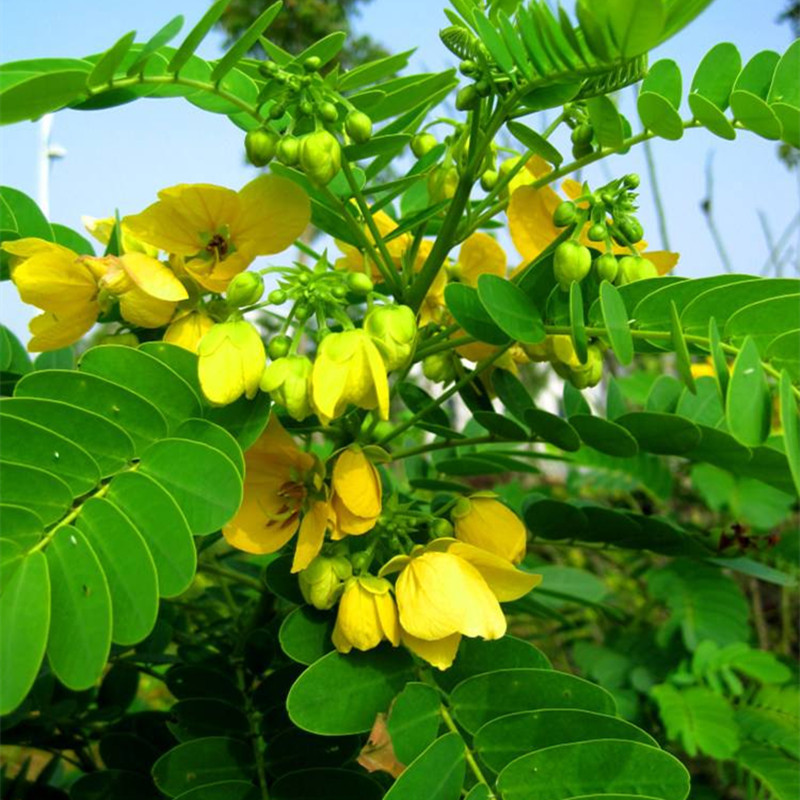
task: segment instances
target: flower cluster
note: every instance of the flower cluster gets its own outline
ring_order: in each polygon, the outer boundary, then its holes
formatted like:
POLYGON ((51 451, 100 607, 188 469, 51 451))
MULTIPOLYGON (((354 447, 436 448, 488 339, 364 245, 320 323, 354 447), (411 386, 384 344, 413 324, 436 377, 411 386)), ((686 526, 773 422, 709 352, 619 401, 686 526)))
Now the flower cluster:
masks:
POLYGON ((402 536, 392 534, 391 518, 404 512, 385 508, 380 473, 365 450, 352 444, 323 461, 314 454, 300 450, 274 415, 260 438, 246 453, 245 497, 239 512, 223 532, 229 545, 256 554, 275 553, 296 537, 291 571, 299 574, 300 587, 307 602, 320 609, 338 608, 332 643, 341 652, 372 649, 385 639, 395 646, 402 644, 430 663, 444 670, 452 663, 462 636, 496 639, 505 634, 506 622, 499 603, 522 597, 538 584, 540 577, 515 568, 525 554, 526 533, 521 521, 489 492, 459 498, 452 503, 448 528, 453 536, 437 536, 436 516, 414 513, 402 536), (370 571, 374 560, 382 561, 380 569, 370 571))

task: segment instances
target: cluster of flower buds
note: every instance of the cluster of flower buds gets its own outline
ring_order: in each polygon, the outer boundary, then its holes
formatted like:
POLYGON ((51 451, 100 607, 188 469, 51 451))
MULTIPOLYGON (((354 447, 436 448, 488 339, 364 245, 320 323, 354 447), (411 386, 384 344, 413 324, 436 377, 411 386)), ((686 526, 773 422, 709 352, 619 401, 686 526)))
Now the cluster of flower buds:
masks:
POLYGON ((604 345, 599 341, 588 346, 586 361, 581 361, 576 351, 571 337, 567 335, 551 335, 546 338, 544 342, 534 345, 522 345, 526 355, 533 361, 550 363, 556 373, 565 380, 569 380, 577 389, 584 389, 595 386, 599 383, 602 377, 604 345))
POLYGON ((245 136, 245 149, 248 160, 255 166, 262 167, 275 158, 285 165, 300 168, 316 185, 327 185, 340 170, 342 153, 340 137, 359 145, 372 137, 372 121, 365 113, 357 109, 345 98, 332 92, 318 73, 321 63, 318 57, 311 56, 299 67, 280 68, 275 62, 268 61, 261 65, 261 72, 270 79, 267 100, 273 100, 268 113, 271 122, 264 126, 250 131, 245 136))

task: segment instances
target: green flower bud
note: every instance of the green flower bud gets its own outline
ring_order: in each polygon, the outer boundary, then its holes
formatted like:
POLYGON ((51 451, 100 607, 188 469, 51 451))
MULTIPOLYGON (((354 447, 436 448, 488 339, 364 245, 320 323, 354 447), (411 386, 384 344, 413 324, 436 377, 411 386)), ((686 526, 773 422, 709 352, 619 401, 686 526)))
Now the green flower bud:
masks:
POLYGON ((298 109, 301 115, 310 116, 314 114, 315 108, 314 104, 308 100, 302 100, 299 104, 298 109))
POLYGON ((358 295, 365 296, 375 289, 373 282, 365 273, 357 272, 350 272, 347 277, 347 286, 350 291, 358 295))
POLYGON ((284 290, 280 289, 275 289, 270 292, 268 296, 268 303, 276 305, 282 305, 287 299, 287 294, 284 290))
POLYGON ((591 254, 588 248, 571 240, 562 243, 556 249, 554 255, 554 273, 556 280, 563 291, 569 291, 571 283, 575 281, 580 282, 587 274, 591 267, 591 254))
POLYGON ((613 283, 617 276, 619 268, 619 264, 615 256, 611 253, 605 253, 598 257, 594 263, 595 269, 599 280, 606 280, 613 283))
POLYGON ((276 155, 280 162, 288 166, 296 165, 299 159, 300 140, 293 136, 284 136, 279 142, 277 146, 276 155))
POLYGON ((343 557, 335 557, 331 558, 320 555, 313 559, 307 568, 300 572, 298 581, 301 592, 307 603, 321 610, 326 610, 333 607, 341 595, 344 587, 344 583, 352 574, 352 567, 349 561, 343 557))
POLYGON ((478 66, 476 62, 472 60, 467 59, 460 62, 459 66, 459 70, 463 75, 467 76, 471 76, 475 74, 478 70, 478 66))
POLYGON ((326 101, 320 104, 318 108, 318 116, 324 121, 330 123, 336 122, 338 118, 338 111, 335 105, 332 102, 326 101))
POLYGON ((245 141, 245 147, 247 159, 255 166, 259 167, 263 167, 274 157, 279 137, 275 132, 261 128, 250 131, 246 134, 245 141))
POLYGON ((433 149, 438 143, 434 135, 429 133, 421 133, 416 135, 411 139, 410 146, 412 151, 416 158, 420 159, 433 149))
POLYGON ((282 102, 277 102, 269 109, 268 116, 274 120, 279 119, 285 115, 286 111, 286 105, 282 102))
POLYGON ((347 296, 347 291, 346 287, 339 285, 332 287, 331 293, 334 298, 338 300, 344 300, 347 296))
POLYGON ((230 281, 225 294, 227 302, 230 306, 238 308, 254 304, 262 297, 264 289, 264 285, 262 276, 255 272, 246 271, 237 275, 230 281))
POLYGON ((590 241, 604 241, 607 235, 607 227, 602 223, 596 223, 590 227, 587 235, 590 241))
POLYGON ((259 70, 263 75, 268 76, 274 76, 279 70, 278 65, 273 61, 266 61, 259 66, 259 70))
POLYGON ((429 527, 429 531, 432 538, 449 538, 453 536, 453 525, 449 520, 442 518, 438 518, 433 520, 429 527))
POLYGON ((487 169, 482 174, 480 180, 480 184, 484 191, 491 191, 495 186, 499 178, 499 174, 497 170, 487 169))
POLYGON ((299 421, 306 419, 312 412, 310 399, 311 395, 311 384, 312 362, 306 356, 294 355, 288 355, 274 360, 266 366, 262 375, 260 385, 261 390, 269 393, 273 401, 285 408, 291 417, 299 421))
POLYGON ((291 337, 284 335, 280 335, 272 338, 269 342, 267 348, 267 353, 272 360, 276 360, 287 355, 291 346, 291 337))
POLYGON ((491 92, 491 84, 486 80, 479 80, 475 85, 475 89, 479 97, 487 97, 491 92))
POLYGON ((313 72, 319 69, 321 65, 321 61, 320 57, 316 56, 309 56, 304 60, 303 65, 304 69, 309 72, 313 72))
POLYGON ((637 219, 633 217, 626 217, 619 222, 619 228, 621 232, 630 243, 635 244, 639 242, 643 237, 643 228, 637 219))
POLYGON ((372 122, 369 116, 362 112, 356 110, 350 112, 347 116, 345 122, 345 128, 347 133, 354 142, 359 143, 363 143, 369 140, 372 135, 372 122))
POLYGON ((429 194, 429 198, 432 203, 437 203, 443 200, 452 198, 455 194, 459 178, 458 172, 456 168, 452 166, 448 167, 443 166, 439 166, 432 171, 428 177, 427 186, 429 194))
POLYGON ((416 341, 417 327, 415 314, 410 307, 402 305, 387 305, 374 308, 365 318, 364 329, 378 348, 383 358, 387 371, 391 371, 404 367, 412 356, 416 341))
POLYGON ((570 201, 564 201, 557 206, 553 215, 553 223, 558 227, 564 227, 570 224, 575 220, 577 213, 577 209, 574 203, 570 201))
POLYGON ((638 174, 632 173, 625 176, 623 180, 625 186, 629 189, 637 189, 640 183, 640 178, 638 174))
POLYGON ((457 109, 461 111, 466 111, 474 108, 479 98, 478 91, 473 83, 462 88, 457 94, 455 104, 457 109))
POLYGON ((584 144, 577 144, 573 145, 572 150, 573 157, 576 159, 581 159, 590 155, 595 151, 590 143, 586 143, 584 144))
POLYGON ((579 125, 572 131, 571 138, 572 143, 578 145, 586 144, 590 143, 594 135, 593 129, 591 125, 584 123, 579 125))
POLYGON ((429 380, 436 383, 448 383, 455 379, 456 375, 455 365, 452 356, 448 353, 434 353, 424 358, 422 362, 423 375, 429 380))
POLYGON ((621 259, 619 263, 619 272, 617 278, 618 285, 625 285, 640 280, 658 277, 658 272, 653 262, 645 258, 634 256, 626 256, 621 259))
POLYGON ((303 303, 297 303, 294 309, 294 317, 299 321, 305 321, 311 316, 312 310, 307 304, 303 303))
POLYGON ((587 353, 587 363, 576 366, 571 366, 567 379, 577 388, 582 390, 596 385, 601 381, 603 366, 602 351, 595 345, 589 345, 587 353))
POLYGON ((301 140, 299 161, 303 170, 310 179, 319 185, 326 185, 335 177, 341 166, 341 148, 337 139, 329 132, 322 130, 304 136, 301 140))

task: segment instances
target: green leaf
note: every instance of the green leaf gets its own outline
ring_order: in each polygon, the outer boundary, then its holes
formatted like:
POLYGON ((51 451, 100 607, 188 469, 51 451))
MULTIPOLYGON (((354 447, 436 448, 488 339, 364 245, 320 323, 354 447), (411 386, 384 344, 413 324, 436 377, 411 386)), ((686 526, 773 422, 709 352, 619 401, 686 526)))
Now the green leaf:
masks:
POLYGON ((677 140, 682 137, 684 129, 679 110, 682 91, 682 76, 678 66, 673 60, 663 59, 653 64, 643 82, 637 101, 637 109, 644 126, 663 138, 677 140))
POLYGON ((634 351, 626 307, 618 289, 608 281, 602 281, 600 288, 600 302, 605 326, 611 346, 619 362, 626 366, 631 363, 634 351))
POLYGON ((472 13, 472 20, 481 40, 501 70, 507 74, 511 73, 514 68, 513 58, 501 36, 489 20, 481 12, 478 8, 473 8, 472 13))
POLYGON ((715 319, 712 317, 709 321, 709 328, 708 335, 711 354, 715 372, 715 377, 718 387, 721 399, 723 403, 726 401, 730 376, 728 366, 727 359, 722 348, 719 330, 715 319))
POLYGON ((47 647, 47 657, 53 672, 64 685, 76 692, 91 687, 103 672, 110 649, 112 617, 109 590, 105 575, 95 553, 82 533, 71 525, 59 529, 45 550, 50 574, 52 603, 51 623, 47 647))
POLYGON ((51 226, 35 201, 23 192, 10 187, 0 186, 0 197, 13 214, 16 225, 15 230, 20 238, 33 237, 42 238, 48 241, 54 241, 55 237, 51 226))
POLYGON ((233 464, 242 479, 245 467, 242 451, 235 439, 223 428, 204 419, 189 419, 180 425, 176 431, 176 438, 199 442, 212 447, 227 457, 233 464))
POLYGON ((197 48, 222 15, 229 4, 229 0, 217 0, 208 9, 203 16, 187 35, 169 62, 168 71, 172 73, 178 73, 183 65, 191 58, 197 48))
POLYGON ((20 506, 0 502, 0 528, 3 538, 13 541, 25 550, 30 549, 40 540, 43 532, 43 525, 41 519, 32 511, 20 506))
POLYGON ((204 396, 199 382, 198 371, 198 359, 197 355, 179 346, 160 341, 152 341, 139 344, 139 350, 165 364, 188 384, 202 405, 204 405, 204 396))
POLYGON ((178 664, 170 669, 166 675, 166 684, 171 693, 179 699, 204 698, 212 698, 222 700, 238 707, 244 707, 245 699, 241 690, 235 685, 233 676, 205 666, 192 664, 178 664))
POLYGON ((305 605, 295 609, 284 619, 279 631, 278 637, 282 650, 293 660, 306 665, 311 665, 333 649, 331 638, 334 620, 332 615, 305 605))
POLYGON ((581 364, 586 364, 588 357, 588 341, 585 328, 583 299, 579 281, 573 281, 570 286, 569 297, 569 304, 571 336, 576 355, 581 364))
POLYGON ((112 642, 124 645, 134 644, 144 639, 154 627, 158 611, 158 578, 153 558, 143 538, 128 518, 110 502, 103 498, 91 498, 82 505, 76 524, 83 533, 95 553, 106 576, 111 600, 112 616, 112 642))
POLYGON ((681 455, 690 451, 698 445, 701 439, 700 429, 689 420, 674 415, 650 412, 633 412, 617 417, 616 423, 627 429, 636 439, 641 450, 661 455, 681 455))
POLYGON ((282 775, 270 788, 270 799, 275 800, 338 800, 342 798, 357 798, 361 800, 379 800, 383 795, 383 788, 371 778, 363 773, 345 769, 314 768, 282 775))
POLYGON ((609 17, 611 33, 624 59, 631 59, 648 51, 660 43, 666 19, 665 9, 663 0, 613 0, 609 4, 609 17))
POLYGON ((531 429, 534 435, 546 442, 554 445, 565 451, 572 452, 579 450, 581 445, 580 438, 576 430, 565 419, 540 409, 529 409, 525 414, 525 422, 531 429))
POLYGON ((735 139, 735 130, 723 112, 728 107, 730 95, 735 81, 741 70, 741 55, 732 43, 720 43, 711 49, 703 58, 694 76, 688 99, 694 117, 713 133, 725 139, 735 139))
POLYGON ((505 800, 563 800, 576 796, 607 795, 634 795, 660 798, 664 800, 685 800, 689 792, 689 774, 684 766, 673 756, 656 748, 638 742, 606 740, 591 742, 581 742, 558 745, 520 757, 506 767, 498 777, 497 786, 505 800))
POLYGON ((156 32, 143 46, 134 60, 127 70, 126 75, 130 77, 143 71, 149 59, 157 50, 170 41, 179 33, 182 28, 185 18, 181 15, 177 15, 156 32))
POLYGON ((724 327, 723 338, 738 346, 747 338, 751 338, 755 343, 760 353, 765 353, 771 342, 789 330, 800 328, 800 293, 766 299, 746 305, 731 316, 724 327))
POLYGON ((671 301, 670 306, 671 330, 671 342, 676 358, 676 364, 679 376, 690 392, 696 392, 696 388, 693 374, 691 368, 691 361, 689 355, 688 348, 680 322, 678 311, 674 301, 671 301))
POLYGON ((143 474, 130 472, 118 475, 112 480, 106 497, 131 521, 146 543, 152 555, 158 576, 159 594, 164 597, 173 597, 183 592, 193 580, 196 564, 196 551, 186 519, 173 498, 159 483, 143 474))
POLYGON ((170 727, 171 732, 181 742, 211 736, 228 736, 246 739, 250 731, 249 720, 244 712, 232 704, 216 698, 185 698, 172 705, 171 712, 176 721, 170 727))
POLYGON ((378 135, 364 143, 347 145, 343 151, 344 156, 351 162, 386 155, 393 157, 399 154, 406 146, 412 137, 408 134, 395 134, 391 135, 378 135))
POLYGON ((770 106, 780 121, 782 128, 782 140, 800 148, 800 115, 798 111, 800 107, 800 84, 797 80, 797 74, 800 69, 800 40, 795 40, 780 59, 774 73, 767 100, 770 106))
POLYGON ((797 761, 786 756, 774 749, 758 745, 752 745, 748 744, 740 749, 736 756, 738 762, 744 769, 752 774, 768 791, 771 797, 777 800, 794 800, 800 792, 800 773, 797 769, 797 761))
POLYGON ((764 357, 778 370, 787 370, 793 383, 800 384, 800 328, 785 333, 773 339, 767 347, 764 357))
POLYGON ((100 467, 101 475, 105 477, 118 471, 132 460, 134 455, 134 446, 130 437, 123 429, 99 415, 67 403, 44 399, 15 397, 0 399, 0 416, 15 417, 26 420, 48 429, 74 442, 90 453, 100 467))
POLYGON ((512 419, 503 415, 488 411, 475 411, 473 415, 475 421, 482 427, 486 429, 489 433, 503 438, 520 441, 526 441, 529 437, 527 431, 512 419))
POLYGON ((152 768, 152 775, 158 789, 169 797, 175 797, 196 787, 226 781, 238 780, 245 781, 254 777, 255 773, 253 750, 250 743, 237 739, 221 736, 210 736, 189 741, 181 744, 161 756, 152 768))
POLYGON ((563 157, 556 147, 554 146, 538 133, 522 123, 514 121, 508 121, 507 126, 510 133, 526 148, 534 154, 539 156, 556 167, 559 167, 563 161, 563 157))
POLYGON ((277 16, 282 7, 282 1, 278 1, 267 7, 253 22, 223 57, 218 61, 211 74, 211 80, 215 82, 221 80, 229 71, 235 67, 238 63, 256 43, 277 16))
POLYGON ((386 648, 381 648, 365 653, 351 653, 345 656, 335 652, 328 654, 305 670, 291 688, 286 703, 289 716, 293 723, 304 730, 324 735, 341 735, 366 732, 371 729, 377 713, 386 712, 392 699, 413 676, 411 659, 405 651, 386 648))
POLYGON ((138 454, 150 444, 166 436, 167 428, 164 417, 156 407, 139 395, 100 377, 75 371, 49 370, 29 373, 15 387, 15 397, 27 397, 61 401, 97 414, 122 428, 133 441, 138 454))
POLYGON ((783 430, 783 440, 785 450, 797 493, 800 494, 800 420, 798 416, 798 408, 788 373, 784 370, 781 375, 780 382, 780 417, 783 430))
POLYGON ((35 358, 34 369, 38 370, 53 369, 73 369, 75 365, 75 355, 74 348, 72 346, 55 350, 42 352, 35 358))
POLYGON ((482 761, 495 773, 499 773, 513 760, 530 752, 565 743, 608 739, 636 741, 656 747, 657 743, 650 735, 629 722, 615 717, 588 711, 573 709, 546 709, 537 711, 521 711, 503 716, 489 722, 477 731, 474 741, 474 746, 482 761))
POLYGON ((612 100, 603 94, 589 99, 586 103, 590 121, 595 133, 597 140, 602 147, 618 148, 622 146, 625 136, 622 118, 612 100))
POLYGON ((397 759, 404 764, 411 764, 436 738, 442 721, 440 711, 440 698, 435 688, 427 684, 411 682, 407 684, 393 702, 387 722, 387 727, 397 759))
POLYGON ((154 788, 152 782, 148 776, 127 770, 107 769, 82 775, 70 788, 70 800, 103 800, 103 798, 114 798, 114 800, 142 800, 153 796, 154 788))
POLYGON ((361 64, 344 73, 339 81, 338 88, 342 93, 377 83, 382 79, 394 76, 408 64, 409 57, 415 52, 414 49, 361 64))
POLYGON ((87 85, 91 87, 96 87, 106 83, 112 79, 135 39, 136 31, 131 31, 124 35, 101 56, 88 76, 87 85))
POLYGON ((507 344, 511 339, 490 317, 480 300, 476 289, 461 283, 450 283, 445 290, 445 303, 458 324, 463 328, 466 333, 485 343, 497 345, 507 344))
POLYGON ((397 386, 398 394, 409 410, 416 414, 421 412, 425 409, 429 409, 421 418, 419 424, 424 430, 429 424, 445 430, 451 428, 451 422, 447 413, 441 406, 435 405, 434 398, 423 389, 415 384, 408 381, 401 381, 397 386))
POLYGON ((29 76, 0 92, 0 124, 4 125, 16 122, 36 119, 47 113, 56 111, 71 103, 84 94, 87 80, 87 71, 73 69, 29 76))
POLYGON ((475 733, 485 723, 509 713, 524 710, 537 710, 545 708, 576 708, 614 715, 616 707, 612 696, 602 688, 580 678, 564 673, 540 669, 502 669, 471 677, 457 685, 451 694, 451 704, 457 720, 468 732, 475 733))
POLYGON ((758 350, 754 341, 748 337, 745 341, 734 363, 727 395, 726 418, 730 432, 741 443, 750 446, 756 446, 765 442, 769 434, 771 421, 771 401, 758 350))
POLYGON ((569 417, 569 423, 578 434, 583 442, 596 450, 609 455, 620 457, 630 457, 638 454, 639 448, 636 440, 630 432, 617 423, 587 414, 574 414, 569 417))
POLYGON ((732 90, 730 97, 730 105, 736 119, 750 130, 765 138, 774 140, 781 139, 782 127, 780 121, 766 100, 780 56, 774 51, 765 50, 758 53, 750 59, 738 76, 732 90))
POLYGON ((524 291, 508 280, 495 275, 483 274, 478 279, 477 290, 478 296, 484 308, 496 325, 511 338, 523 343, 534 344, 544 341, 545 333, 543 321, 537 306, 524 291))
MULTIPOLYGON (((5 715, 14 710, 23 700, 33 685, 44 655, 50 625, 50 584, 46 556, 40 551, 28 554, 19 560, 11 575, 7 575, 3 566, 4 578, 0 595, 0 714, 5 715)), ((0 556, 4 563, 11 554, 8 543, 4 540, 0 556)))
POLYGON ((267 393, 259 392, 253 400, 243 397, 229 405, 211 409, 205 414, 206 418, 228 431, 236 440, 244 452, 257 440, 264 430, 268 422, 271 408, 271 400, 267 393))
POLYGON ((44 470, 29 466, 0 461, 0 484, 2 484, 2 496, 5 503, 23 507, 35 513, 45 526, 58 521, 72 505, 72 494, 67 484, 58 477, 44 470))
MULTIPOLYGON (((2 455, 5 460, 43 469, 57 476, 66 483, 74 497, 78 497, 89 492, 100 483, 100 471, 98 465, 86 451, 68 439, 42 426, 14 416, 2 416, 2 455)), ((4 410, 10 403, 0 404, 0 411, 4 410)))
POLYGON ((493 371, 491 376, 492 385, 500 400, 508 410, 518 419, 524 422, 526 412, 534 410, 533 400, 524 384, 510 371, 501 368, 493 371))
POLYGON ((526 50, 514 27, 506 14, 501 10, 497 15, 497 19, 502 37, 517 67, 525 78, 529 80, 533 79, 534 75, 534 70, 528 59, 526 50))
POLYGON ((269 747, 265 755, 266 767, 271 775, 281 776, 314 767, 339 767, 351 761, 361 748, 363 739, 357 736, 334 737, 313 735, 294 727, 290 727, 270 739, 269 747))
POLYGON ((460 797, 466 772, 465 745, 458 733, 448 733, 439 738, 408 766, 384 796, 388 800, 416 800, 424 796, 428 800, 456 800, 460 797))

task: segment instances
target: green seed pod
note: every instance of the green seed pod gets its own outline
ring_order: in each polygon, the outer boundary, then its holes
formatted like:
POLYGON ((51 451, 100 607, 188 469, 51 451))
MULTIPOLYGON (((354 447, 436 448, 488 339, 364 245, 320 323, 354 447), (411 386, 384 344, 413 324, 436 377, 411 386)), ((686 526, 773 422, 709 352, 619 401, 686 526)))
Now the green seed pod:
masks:
POLYGON ((245 150, 248 161, 255 166, 262 167, 266 165, 275 156, 279 136, 273 131, 261 128, 247 132, 245 139, 245 150))
POLYGON ((365 273, 357 272, 353 272, 347 275, 347 288, 353 293, 358 295, 365 296, 375 289, 373 282, 365 273))
POLYGON ((613 283, 617 276, 619 269, 619 264, 615 256, 611 253, 605 253, 598 257, 594 263, 595 270, 599 280, 606 280, 613 283))
POLYGON ((554 255, 554 273, 556 280, 563 291, 569 291, 571 283, 575 281, 580 282, 587 274, 591 267, 591 255, 588 248, 574 241, 570 240, 562 243, 556 249, 554 255))
POLYGON ((324 122, 333 123, 338 120, 338 111, 335 105, 332 102, 327 101, 320 103, 318 109, 318 115, 324 122))
POLYGON ((226 299, 230 306, 239 308, 251 305, 257 302, 262 297, 264 290, 264 284, 262 276, 255 272, 246 271, 235 276, 229 283, 225 293, 226 299))
POLYGON ((304 60, 303 65, 304 69, 309 72, 313 72, 318 70, 321 65, 321 59, 317 56, 309 56, 304 60))
POLYGON ((412 138, 410 143, 411 149, 416 158, 420 159, 437 146, 438 142, 434 135, 426 132, 417 134, 412 138))
POLYGON ((281 138, 277 146, 276 155, 280 162, 288 166, 296 165, 299 159, 300 140, 293 136, 288 135, 281 138))
POLYGON ((318 185, 327 185, 338 172, 341 166, 341 148, 337 139, 329 131, 321 130, 304 136, 301 140, 299 159, 300 164, 305 173, 318 185))
POLYGON ((360 144, 369 140, 372 135, 372 122, 368 115, 360 111, 354 110, 347 115, 345 122, 345 128, 347 133, 353 141, 360 144))
POLYGON ((267 348, 267 355, 273 360, 284 357, 288 354, 291 346, 291 337, 284 335, 280 335, 272 338, 269 342, 267 348))
POLYGON ((270 304, 277 305, 282 305, 287 299, 287 293, 283 290, 279 289, 275 289, 270 292, 267 299, 270 304))
POLYGON ((605 224, 601 223, 596 223, 590 227, 587 234, 590 241, 604 241, 607 235, 607 229, 605 224))
POLYGON ((496 170, 488 169, 481 174, 480 184, 484 191, 491 191, 496 185, 499 178, 499 174, 496 170))
POLYGON ((558 227, 564 227, 570 224, 576 219, 577 209, 574 203, 570 201, 564 201, 557 206, 553 215, 553 223, 558 227))
POLYGON ((634 244, 639 242, 643 237, 643 228, 637 219, 633 217, 626 217, 619 222, 619 228, 621 232, 630 243, 634 244))
POLYGON ((478 101, 479 95, 475 85, 471 84, 464 87, 457 93, 455 104, 458 111, 467 111, 473 109, 478 101))
POLYGON ((577 145, 590 143, 594 135, 594 131, 591 125, 584 123, 577 125, 571 134, 571 139, 572 143, 577 145))

